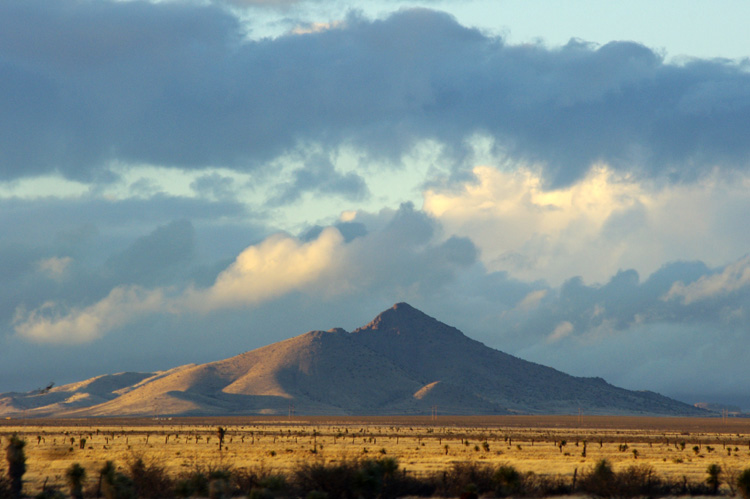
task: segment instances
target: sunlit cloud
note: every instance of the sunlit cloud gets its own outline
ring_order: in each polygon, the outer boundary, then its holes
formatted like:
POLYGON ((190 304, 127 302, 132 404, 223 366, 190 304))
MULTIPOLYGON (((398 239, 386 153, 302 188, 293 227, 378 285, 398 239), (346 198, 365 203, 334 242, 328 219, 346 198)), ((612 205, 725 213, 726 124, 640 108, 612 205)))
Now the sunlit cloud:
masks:
POLYGON ((578 182, 565 188, 545 189, 542 175, 530 168, 508 170, 482 166, 474 169, 475 181, 467 182, 458 189, 429 189, 424 196, 424 210, 439 220, 447 233, 469 237, 480 249, 482 262, 491 270, 507 271, 520 278, 545 280, 556 286, 572 276, 582 276, 587 282, 604 282, 619 270, 632 268, 645 275, 654 272, 666 262, 681 260, 700 260, 714 266, 744 255, 750 242, 750 233, 733 229, 750 207, 746 194, 750 176, 737 174, 726 177, 718 172, 693 183, 668 185, 618 174, 605 166, 599 166, 578 182))
POLYGON ((681 282, 675 283, 665 297, 665 299, 678 299, 687 305, 703 300, 719 298, 750 286, 750 255, 745 257, 725 267, 721 272, 701 277, 698 281, 688 284, 681 282))
POLYGON ((106 298, 89 307, 67 309, 59 304, 49 302, 30 312, 19 309, 14 320, 16 333, 20 336, 37 343, 81 343, 93 341, 108 331, 121 326, 145 314, 152 313, 165 309, 168 304, 161 290, 147 290, 137 287, 119 287, 112 290, 106 298))
POLYGON ((65 343, 78 343, 92 341, 111 331, 148 314, 160 313, 209 313, 221 309, 256 304, 304 287, 314 281, 337 260, 337 248, 344 242, 341 234, 335 228, 328 228, 315 240, 304 244, 289 236, 280 234, 272 236, 255 246, 249 247, 241 253, 230 267, 220 274, 213 285, 206 289, 190 289, 172 296, 163 289, 147 289, 136 286, 121 286, 112 290, 107 297, 89 307, 69 308, 60 303, 48 302, 33 311, 18 310, 14 320, 16 334, 34 342, 65 343))
POLYGON ((595 247, 607 222, 613 214, 631 209, 644 203, 644 193, 638 184, 626 178, 619 177, 604 167, 594 170, 584 179, 568 188, 548 190, 543 187, 543 179, 532 170, 503 171, 489 167, 478 167, 473 170, 477 180, 466 184, 462 190, 441 192, 432 189, 425 193, 424 210, 441 221, 448 232, 470 237, 481 249, 483 262, 492 270, 511 270, 516 275, 528 278, 543 278, 556 281, 578 274, 600 279, 611 274, 612 261, 602 261, 601 255, 591 258, 593 252, 599 253, 602 249, 595 247))
POLYGON ((319 279, 321 275, 339 261, 343 238, 336 228, 327 228, 314 240, 305 244, 287 235, 279 234, 270 237, 258 245, 249 247, 241 253, 230 267, 219 275, 212 287, 204 291, 192 291, 186 298, 193 308, 206 312, 235 306, 249 305, 280 296, 293 290, 299 290, 319 279))

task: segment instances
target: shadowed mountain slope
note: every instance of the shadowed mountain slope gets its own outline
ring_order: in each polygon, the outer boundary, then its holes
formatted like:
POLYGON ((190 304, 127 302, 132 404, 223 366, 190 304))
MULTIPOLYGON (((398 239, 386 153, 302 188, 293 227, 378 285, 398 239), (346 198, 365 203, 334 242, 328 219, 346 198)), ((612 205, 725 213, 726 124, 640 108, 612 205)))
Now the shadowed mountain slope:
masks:
POLYGON ((651 392, 636 392, 615 387, 598 378, 580 378, 494 350, 404 303, 399 303, 379 315, 369 324, 350 333, 340 329, 314 331, 223 360, 200 365, 188 365, 157 373, 126 373, 104 376, 55 388, 46 393, 0 393, 0 415, 57 416, 286 414, 292 404, 298 414, 429 414, 434 406, 442 414, 571 413, 604 414, 702 415, 705 411, 651 392))

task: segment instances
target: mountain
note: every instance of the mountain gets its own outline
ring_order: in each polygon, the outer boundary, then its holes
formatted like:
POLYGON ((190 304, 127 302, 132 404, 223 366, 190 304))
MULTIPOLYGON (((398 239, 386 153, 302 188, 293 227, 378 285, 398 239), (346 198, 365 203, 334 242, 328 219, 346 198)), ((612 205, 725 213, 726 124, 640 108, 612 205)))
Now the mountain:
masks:
POLYGON ((429 414, 435 406, 440 414, 571 414, 582 410, 588 414, 705 415, 706 411, 652 392, 630 391, 610 385, 600 378, 577 377, 494 350, 404 303, 399 303, 377 316, 372 322, 350 333, 340 328, 311 332, 226 359, 201 365, 192 364, 154 373, 125 373, 106 375, 40 392, 0 394, 0 415, 75 417, 89 416, 216 415, 286 414, 292 404, 297 414, 345 415, 350 414, 429 414))

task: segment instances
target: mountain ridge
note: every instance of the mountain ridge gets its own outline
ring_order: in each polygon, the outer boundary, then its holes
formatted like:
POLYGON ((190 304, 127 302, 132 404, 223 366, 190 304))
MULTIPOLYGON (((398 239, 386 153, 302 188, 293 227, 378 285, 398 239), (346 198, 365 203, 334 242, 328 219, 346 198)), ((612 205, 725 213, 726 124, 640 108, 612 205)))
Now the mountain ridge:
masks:
POLYGON ((44 393, 0 393, 0 415, 53 417, 180 415, 219 415, 284 414, 293 406, 298 414, 348 415, 353 414, 428 414, 436 407, 443 414, 571 414, 583 410, 588 414, 703 415, 707 412, 652 392, 637 392, 616 387, 599 378, 574 377, 543 365, 532 363, 491 348, 405 303, 398 303, 379 314, 367 324, 350 332, 338 327, 325 331, 315 330, 227 358, 203 364, 190 364, 152 373, 121 373, 101 376, 54 388, 44 393))

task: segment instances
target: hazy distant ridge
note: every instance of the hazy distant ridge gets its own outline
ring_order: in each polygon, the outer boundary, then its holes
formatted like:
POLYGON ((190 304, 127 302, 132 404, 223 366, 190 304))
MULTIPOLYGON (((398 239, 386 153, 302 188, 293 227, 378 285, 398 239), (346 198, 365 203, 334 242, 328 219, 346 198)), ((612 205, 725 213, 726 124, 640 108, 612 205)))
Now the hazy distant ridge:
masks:
POLYGON ((705 415, 706 411, 651 392, 630 391, 610 385, 600 378, 580 378, 494 350, 404 303, 399 303, 379 315, 369 324, 350 333, 338 328, 327 331, 314 331, 223 360, 200 365, 187 365, 156 373, 119 373, 53 388, 46 393, 0 393, 0 416, 58 416, 286 414, 292 406, 297 414, 428 414, 435 408, 441 414, 575 413, 602 414, 705 415))

